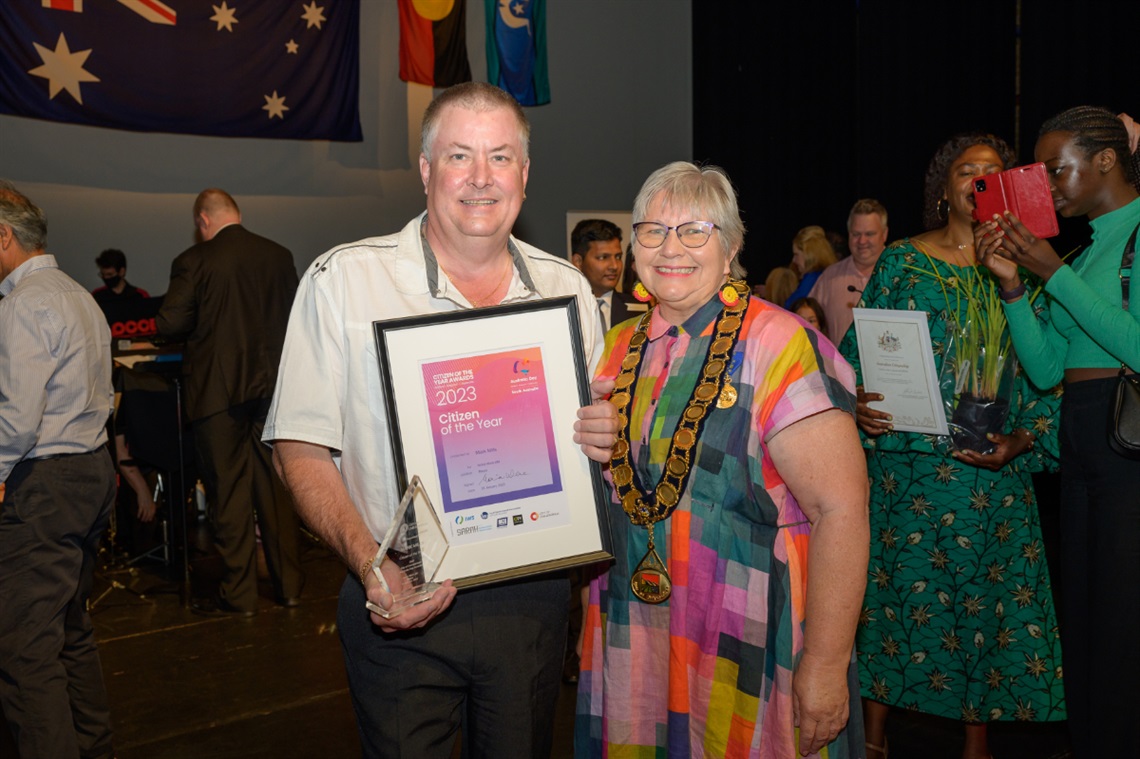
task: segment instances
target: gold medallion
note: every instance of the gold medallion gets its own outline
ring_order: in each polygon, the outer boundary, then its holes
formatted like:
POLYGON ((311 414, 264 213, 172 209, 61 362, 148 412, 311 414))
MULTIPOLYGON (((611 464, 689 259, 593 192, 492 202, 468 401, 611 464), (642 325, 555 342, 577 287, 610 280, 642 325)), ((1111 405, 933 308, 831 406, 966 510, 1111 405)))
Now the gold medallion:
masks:
POLYGON ((696 387, 694 394, 696 398, 702 401, 711 401, 717 394, 716 384, 712 383, 702 383, 696 387))
POLYGON ((720 337, 713 342, 710 348, 710 352, 713 354, 725 354, 732 348, 734 340, 730 337, 720 337))
POLYGON ((650 547, 648 551, 631 576, 630 585, 635 596, 644 602, 652 604, 658 604, 668 599, 671 594, 671 580, 667 570, 654 548, 650 547))
POLYGON ((723 409, 732 407, 737 402, 737 390, 730 384, 727 383, 722 389, 716 403, 718 408, 723 409))
POLYGON ((623 464, 612 468, 611 472, 614 482, 620 486, 625 486, 632 483, 632 468, 627 464, 623 464))

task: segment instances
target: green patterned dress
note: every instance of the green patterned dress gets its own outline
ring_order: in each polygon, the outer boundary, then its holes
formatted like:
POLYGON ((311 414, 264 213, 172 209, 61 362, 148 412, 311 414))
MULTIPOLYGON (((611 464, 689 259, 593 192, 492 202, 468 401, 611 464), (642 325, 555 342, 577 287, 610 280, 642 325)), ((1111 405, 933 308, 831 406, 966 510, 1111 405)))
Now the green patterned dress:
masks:
MULTIPOLYGON (((1060 644, 1031 474, 1055 463, 1057 452, 1056 416, 1060 395, 1040 392, 1019 375, 1005 431, 1023 427, 1037 434, 1037 445, 995 472, 956 461, 934 436, 892 431, 877 438, 864 437, 870 481, 871 549, 868 586, 856 639, 862 696, 882 703, 973 723, 1003 720, 1046 721, 1065 719, 1060 644)), ((936 371, 941 369, 947 326, 947 297, 934 277, 908 268, 935 269, 946 278, 959 273, 957 267, 927 257, 906 239, 885 249, 865 289, 861 307, 926 311, 935 353, 936 371)), ((858 352, 853 327, 842 341, 841 351, 859 373, 858 352)))

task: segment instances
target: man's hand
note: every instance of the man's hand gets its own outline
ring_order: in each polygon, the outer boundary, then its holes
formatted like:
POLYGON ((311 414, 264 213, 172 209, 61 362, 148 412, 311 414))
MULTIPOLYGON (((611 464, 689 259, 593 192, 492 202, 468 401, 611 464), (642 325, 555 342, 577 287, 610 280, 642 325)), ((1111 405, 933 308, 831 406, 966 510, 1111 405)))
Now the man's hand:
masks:
POLYGON ((597 380, 591 383, 591 391, 594 398, 593 404, 580 408, 577 413, 578 420, 574 424, 574 442, 579 444, 587 457, 600 463, 608 463, 612 455, 612 448, 617 439, 618 425, 616 409, 606 399, 614 388, 614 380, 601 381, 597 380))
MULTIPOLYGON (((447 609, 454 599, 457 592, 449 578, 438 588, 429 600, 408 608, 392 617, 386 618, 375 612, 371 611, 371 622, 387 633, 424 627, 433 619, 447 609)), ((394 599, 393 595, 385 591, 378 578, 370 571, 365 574, 365 589, 368 602, 386 611, 391 608, 394 599)), ((380 567, 389 586, 397 593, 410 589, 407 577, 386 557, 380 567)))

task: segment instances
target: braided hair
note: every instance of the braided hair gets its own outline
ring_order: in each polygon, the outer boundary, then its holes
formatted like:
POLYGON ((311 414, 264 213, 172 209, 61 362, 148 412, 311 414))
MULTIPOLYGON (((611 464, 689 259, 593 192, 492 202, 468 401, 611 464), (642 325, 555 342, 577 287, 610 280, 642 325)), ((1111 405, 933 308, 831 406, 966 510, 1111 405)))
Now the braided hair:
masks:
POLYGON ((1140 149, 1134 152, 1130 150, 1127 130, 1120 118, 1107 109, 1091 106, 1079 106, 1067 110, 1047 120, 1040 129, 1038 139, 1050 132, 1067 132, 1073 134, 1073 142, 1085 152, 1086 157, 1090 158, 1095 154, 1110 148, 1114 150, 1124 170, 1127 181, 1140 192, 1140 149))
POLYGON ((950 167, 966 150, 977 145, 990 146, 998 155, 1004 168, 1011 168, 1015 161, 1014 153, 1005 141, 991 134, 979 132, 974 132, 956 135, 941 145, 932 158, 926 172, 924 184, 924 202, 923 223, 928 231, 946 226, 947 220, 939 215, 938 209, 946 188, 950 167))

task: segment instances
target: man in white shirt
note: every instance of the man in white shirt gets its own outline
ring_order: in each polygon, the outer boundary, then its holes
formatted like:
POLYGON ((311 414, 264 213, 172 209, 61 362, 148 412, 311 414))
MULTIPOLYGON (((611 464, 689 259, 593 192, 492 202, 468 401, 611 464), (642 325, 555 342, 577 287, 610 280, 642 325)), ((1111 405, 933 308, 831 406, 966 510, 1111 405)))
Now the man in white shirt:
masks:
MULTIPOLYGON (((420 165, 428 209, 396 234, 340 246, 319 257, 302 277, 289 324, 276 391, 263 438, 274 443, 274 459, 303 519, 339 554, 351 571, 341 590, 337 624, 365 757, 449 757, 462 723, 464 748, 474 755, 504 757, 549 756, 554 705, 558 696, 570 587, 564 574, 546 575, 457 593, 448 580, 429 600, 388 619, 364 610, 366 600, 387 610, 393 602, 369 568, 399 500, 388 438, 391 434, 379 376, 372 321, 567 295, 578 297, 583 347, 592 363, 600 353, 601 341, 591 287, 569 263, 534 248, 510 236, 523 201, 529 170, 529 126, 519 105, 504 91, 485 83, 464 83, 442 92, 424 113, 420 165)), ((618 423, 612 405, 602 402, 579 410, 573 438, 592 459, 608 462, 618 423)))
POLYGON ((598 304, 597 309, 602 322, 603 331, 607 331, 614 326, 634 316, 639 316, 647 310, 648 304, 638 302, 614 289, 622 279, 623 259, 622 233, 618 226, 606 219, 584 219, 576 224, 571 234, 571 261, 583 274, 589 282, 598 304))
POLYGON ((112 406, 110 328, 90 293, 58 268, 55 257, 45 252, 47 225, 42 211, 8 184, 0 182, 0 482, 7 482, 0 508, 0 704, 23 757, 108 757, 114 755, 107 696, 87 604, 90 597, 100 538, 108 522, 115 493, 115 473, 107 447, 106 425, 112 406))
POLYGON ((850 256, 826 268, 808 295, 822 304, 828 327, 828 336, 837 346, 853 322, 852 310, 861 299, 863 290, 885 246, 888 233, 887 210, 875 199, 861 199, 855 203, 849 214, 847 225, 850 256))

